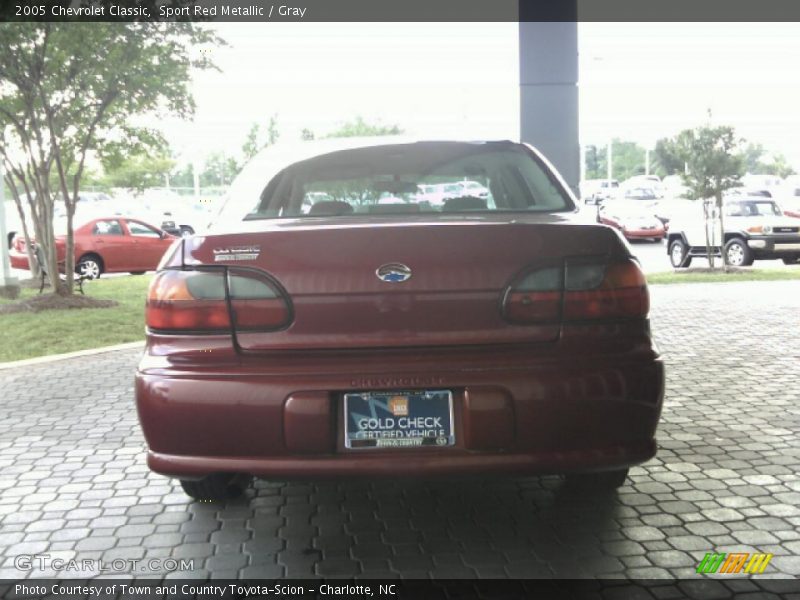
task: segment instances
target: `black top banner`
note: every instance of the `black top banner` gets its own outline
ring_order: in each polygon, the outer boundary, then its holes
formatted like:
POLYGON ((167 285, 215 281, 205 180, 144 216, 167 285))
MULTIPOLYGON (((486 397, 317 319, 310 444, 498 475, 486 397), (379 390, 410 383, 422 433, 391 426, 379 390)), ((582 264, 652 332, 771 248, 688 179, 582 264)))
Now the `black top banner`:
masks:
POLYGON ((796 0, 632 0, 325 0, 280 0, 274 3, 249 0, 0 0, 0 21, 128 21, 157 22, 163 21, 320 22, 550 22, 673 22, 800 21, 800 3, 796 0))

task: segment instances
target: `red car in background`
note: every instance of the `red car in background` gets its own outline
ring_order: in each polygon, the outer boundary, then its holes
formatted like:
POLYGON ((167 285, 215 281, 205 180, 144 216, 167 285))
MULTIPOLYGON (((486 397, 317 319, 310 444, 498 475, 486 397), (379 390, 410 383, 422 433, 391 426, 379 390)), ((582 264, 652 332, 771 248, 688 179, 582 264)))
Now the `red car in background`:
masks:
MULTIPOLYGON (((91 278, 98 278, 101 274, 121 272, 141 273, 155 269, 166 250, 177 238, 153 226, 139 220, 119 217, 105 217, 90 219, 74 229, 74 251, 76 271, 87 275, 91 278)), ((13 241, 10 256, 11 267, 19 269, 29 269, 28 258, 24 239, 18 235, 13 241)), ((66 234, 56 235, 56 244, 58 260, 62 267, 66 257, 66 234)))
POLYGON ((619 234, 582 216, 562 179, 533 147, 513 142, 409 142, 354 138, 270 146, 245 167, 231 187, 228 201, 207 236, 184 238, 166 254, 151 284, 146 307, 147 344, 136 374, 136 401, 152 471, 178 478, 189 496, 207 501, 239 493, 250 476, 283 479, 477 476, 564 473, 584 485, 613 488, 624 483, 630 466, 652 458, 664 391, 663 366, 650 334, 648 291, 643 273, 619 234), (426 200, 425 185, 475 180, 485 193, 468 190, 437 205, 426 200))
POLYGON ((611 226, 621 231, 627 241, 648 239, 658 243, 666 237, 666 229, 663 221, 659 219, 651 208, 641 206, 632 200, 608 200, 601 205, 598 212, 598 222, 611 226))

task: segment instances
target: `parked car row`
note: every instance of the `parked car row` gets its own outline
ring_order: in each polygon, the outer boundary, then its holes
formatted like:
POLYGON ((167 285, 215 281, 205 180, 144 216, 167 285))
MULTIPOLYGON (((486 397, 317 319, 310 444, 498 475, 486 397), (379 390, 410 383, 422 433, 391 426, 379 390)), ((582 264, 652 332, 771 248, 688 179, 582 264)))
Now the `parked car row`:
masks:
POLYGON ((484 185, 475 181, 465 180, 445 183, 419 185, 417 195, 421 201, 427 202, 433 206, 442 206, 447 200, 458 197, 471 196, 487 199, 489 195, 489 191, 484 185))
MULTIPOLYGON (((680 175, 670 175, 661 180, 657 175, 637 175, 620 182, 615 179, 592 179, 582 181, 579 186, 581 199, 585 204, 596 204, 608 199, 637 198, 643 195, 658 200, 684 199, 688 197, 688 190, 680 175)), ((726 192, 726 196, 758 196, 772 198, 782 203, 789 202, 795 198, 800 198, 800 175, 791 175, 785 178, 774 175, 748 174, 742 177, 740 185, 726 192)))

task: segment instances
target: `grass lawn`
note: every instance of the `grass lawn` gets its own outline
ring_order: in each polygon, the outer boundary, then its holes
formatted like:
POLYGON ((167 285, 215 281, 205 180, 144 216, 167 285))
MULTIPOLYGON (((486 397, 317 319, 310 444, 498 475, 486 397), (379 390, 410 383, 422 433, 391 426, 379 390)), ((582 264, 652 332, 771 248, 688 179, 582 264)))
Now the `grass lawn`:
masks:
POLYGON ((701 270, 685 269, 680 271, 656 273, 646 275, 648 284, 671 284, 694 283, 754 281, 800 280, 800 266, 783 269, 743 269, 727 273, 720 270, 716 272, 710 272, 705 269, 701 270))
MULTIPOLYGON (((83 286, 86 294, 90 297, 115 300, 120 304, 116 307, 26 312, 0 315, 0 362, 10 361, 137 341, 144 339, 144 303, 151 275, 105 278, 87 282, 83 286)), ((38 289, 22 289, 22 298, 32 297, 38 293, 38 289)), ((0 298, 0 302, 6 303, 11 301, 0 298)))

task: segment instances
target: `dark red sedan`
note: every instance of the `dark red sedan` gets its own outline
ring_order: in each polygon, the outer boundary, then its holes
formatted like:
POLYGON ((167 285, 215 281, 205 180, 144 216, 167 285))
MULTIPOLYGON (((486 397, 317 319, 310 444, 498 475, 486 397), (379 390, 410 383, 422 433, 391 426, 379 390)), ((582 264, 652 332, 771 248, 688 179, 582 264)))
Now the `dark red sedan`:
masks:
POLYGON ((220 218, 208 236, 181 240, 164 259, 150 288, 146 311, 147 345, 136 375, 136 398, 151 470, 180 479, 187 494, 200 499, 222 498, 240 491, 251 475, 268 478, 439 477, 565 473, 579 482, 614 488, 624 482, 629 467, 653 457, 664 388, 663 365, 650 337, 648 292, 642 272, 617 232, 578 215, 574 198, 552 167, 530 146, 509 142, 402 142, 377 139, 325 141, 266 149, 237 177, 220 218), (422 194, 426 185, 476 180, 489 194, 463 195, 433 205, 422 194))
MULTIPOLYGON (((154 270, 165 252, 176 238, 160 229, 139 220, 120 217, 103 217, 85 221, 74 229, 75 264, 77 272, 86 274, 91 278, 97 278, 104 273, 126 272, 137 273, 154 270)), ((28 259, 24 239, 18 235, 13 242, 10 257, 11 267, 19 269, 29 269, 28 259)), ((55 236, 58 260, 63 265, 66 255, 66 234, 55 236)))

